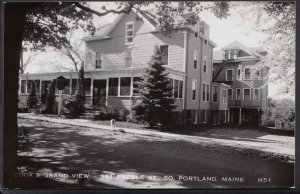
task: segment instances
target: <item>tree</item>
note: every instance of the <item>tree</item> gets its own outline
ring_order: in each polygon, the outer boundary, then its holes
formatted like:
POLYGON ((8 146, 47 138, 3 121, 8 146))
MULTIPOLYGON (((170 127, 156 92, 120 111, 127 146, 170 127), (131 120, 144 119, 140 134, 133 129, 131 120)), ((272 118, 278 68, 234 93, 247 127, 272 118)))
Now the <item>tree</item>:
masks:
POLYGON ((150 127, 157 125, 158 123, 163 124, 167 124, 167 122, 170 118, 170 114, 175 107, 173 104, 175 100, 169 96, 170 91, 173 89, 170 85, 170 81, 168 79, 168 74, 165 67, 163 64, 162 55, 160 50, 158 46, 156 46, 148 67, 145 70, 143 81, 139 85, 140 90, 139 91, 141 103, 134 107, 133 110, 136 110, 138 115, 141 114, 143 115, 143 119, 149 123, 150 127))
POLYGON ((85 97, 84 76, 84 67, 82 64, 81 67, 78 73, 79 74, 78 77, 79 77, 77 85, 77 89, 75 97, 75 101, 77 105, 78 108, 77 109, 79 115, 82 115, 80 114, 84 113, 85 109, 84 105, 85 101, 85 97))
POLYGON ((38 99, 36 93, 35 81, 33 81, 31 86, 31 90, 30 94, 27 99, 27 106, 29 109, 33 109, 36 108, 38 101, 38 99))
POLYGON ((55 105, 55 92, 56 84, 56 80, 52 80, 46 100, 46 106, 44 111, 42 112, 48 114, 52 114, 54 113, 54 109, 53 109, 55 105))
POLYGON ((296 2, 275 2, 260 1, 258 2, 235 2, 231 4, 232 7, 237 9, 244 21, 246 21, 248 25, 252 24, 254 30, 264 33, 268 36, 262 44, 262 48, 269 53, 258 63, 258 67, 265 67, 269 68, 269 81, 276 81, 279 83, 284 83, 281 89, 281 93, 290 93, 293 95, 295 91, 295 44, 296 22, 296 2))
MULTIPOLYGON (((5 94, 5 96, 9 96, 9 100, 5 97, 4 110, 5 111, 4 118, 4 156, 6 160, 4 162, 5 167, 4 174, 6 178, 4 181, 4 187, 14 187, 14 183, 15 177, 12 175, 16 172, 17 152, 17 146, 16 144, 18 136, 17 127, 17 111, 18 91, 18 81, 21 49, 22 51, 22 42, 32 43, 35 50, 43 50, 47 46, 52 46, 60 49, 67 41, 66 34, 72 29, 76 29, 80 27, 87 31, 94 33, 95 29, 92 24, 92 14, 96 15, 100 17, 110 13, 129 13, 133 7, 140 12, 147 14, 147 10, 141 8, 156 4, 162 7, 169 7, 170 15, 160 15, 155 12, 152 13, 156 18, 161 19, 162 29, 166 26, 172 26, 168 25, 169 21, 177 11, 176 6, 171 9, 171 3, 159 2, 154 2, 131 1, 127 2, 116 2, 117 9, 108 9, 104 6, 100 11, 96 11, 88 7, 86 2, 19 2, 17 3, 7 2, 3 4, 4 8, 4 49, 4 65, 5 73, 4 90, 0 92, 5 94)), ((227 16, 228 2, 215 2, 206 8, 210 10, 221 18, 227 16)), ((204 8, 199 2, 193 3, 187 2, 184 7, 194 9, 199 12, 204 8)))
POLYGON ((24 56, 24 52, 28 51, 27 50, 26 48, 23 48, 21 53, 20 68, 20 74, 24 74, 27 67, 35 58, 37 55, 37 53, 36 53, 31 50, 29 50, 29 52, 27 56, 26 57, 25 59, 24 56))

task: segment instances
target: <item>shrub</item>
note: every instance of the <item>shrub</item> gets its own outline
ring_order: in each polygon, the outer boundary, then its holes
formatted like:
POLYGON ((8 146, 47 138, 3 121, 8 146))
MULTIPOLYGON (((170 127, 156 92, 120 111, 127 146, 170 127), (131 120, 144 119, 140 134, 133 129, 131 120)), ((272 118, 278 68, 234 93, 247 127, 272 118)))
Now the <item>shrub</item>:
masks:
POLYGON ((44 111, 43 109, 42 113, 47 114, 54 114, 55 98, 55 92, 56 80, 54 79, 51 83, 49 90, 49 94, 48 92, 46 100, 45 106, 46 104, 44 111))
POLYGON ((105 107, 101 107, 99 111, 96 112, 98 112, 94 117, 95 120, 109 120, 113 119, 118 120, 119 115, 117 110, 113 109, 112 107, 108 107, 104 106, 105 107))
POLYGON ((121 121, 127 121, 127 118, 130 113, 130 111, 125 109, 122 109, 118 111, 118 120, 121 121))
POLYGON ((32 81, 32 88, 30 94, 27 99, 27 107, 30 109, 35 109, 37 105, 38 101, 37 95, 36 94, 35 81, 32 81))

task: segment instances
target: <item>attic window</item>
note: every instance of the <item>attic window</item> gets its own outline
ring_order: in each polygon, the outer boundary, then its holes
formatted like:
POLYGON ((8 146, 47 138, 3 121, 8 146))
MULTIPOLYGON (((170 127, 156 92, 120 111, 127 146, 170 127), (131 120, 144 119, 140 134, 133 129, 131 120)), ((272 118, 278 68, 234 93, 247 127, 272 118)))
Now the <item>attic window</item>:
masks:
POLYGON ((125 43, 126 45, 131 44, 133 44, 134 30, 134 22, 132 21, 133 22, 128 22, 126 23, 126 27, 125 32, 126 30, 125 39, 125 43))

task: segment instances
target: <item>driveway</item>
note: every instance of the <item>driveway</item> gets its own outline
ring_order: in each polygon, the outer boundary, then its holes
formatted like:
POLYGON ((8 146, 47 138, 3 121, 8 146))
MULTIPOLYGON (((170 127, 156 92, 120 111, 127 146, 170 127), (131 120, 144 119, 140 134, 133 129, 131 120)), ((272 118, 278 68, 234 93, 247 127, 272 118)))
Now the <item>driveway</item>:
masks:
POLYGON ((293 186, 294 168, 294 163, 286 163, 271 159, 263 159, 249 154, 245 154, 220 147, 209 146, 200 142, 190 141, 170 136, 169 137, 128 133, 124 132, 67 125, 59 123, 23 119, 19 118, 20 136, 19 159, 20 157, 19 167, 21 174, 34 172, 34 176, 18 178, 18 187, 25 188, 95 188, 101 189, 108 188, 284 188, 293 186), (44 175, 37 178, 37 174, 44 175))

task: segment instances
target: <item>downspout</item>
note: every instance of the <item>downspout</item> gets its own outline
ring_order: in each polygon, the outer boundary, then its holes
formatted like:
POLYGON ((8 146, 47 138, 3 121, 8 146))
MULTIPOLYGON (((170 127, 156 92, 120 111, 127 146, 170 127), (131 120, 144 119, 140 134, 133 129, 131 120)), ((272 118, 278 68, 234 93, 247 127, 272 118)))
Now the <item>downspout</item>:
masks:
MULTIPOLYGON (((201 47, 201 51, 200 54, 201 52, 200 56, 201 55, 199 62, 200 60, 199 71, 200 69, 199 76, 200 76, 199 79, 200 83, 198 84, 199 86, 199 101, 198 106, 199 104, 198 109, 198 110, 200 114, 201 105, 200 107, 201 101, 201 95, 202 77, 201 72, 202 74, 203 57, 203 42, 201 38, 199 38, 201 46, 200 49, 201 47)), ((198 115, 200 115, 199 113, 198 115)), ((199 121, 199 118, 198 119, 199 121)))
POLYGON ((185 123, 186 113, 186 104, 187 88, 187 66, 188 64, 187 59, 188 59, 187 55, 188 49, 187 51, 188 47, 188 32, 186 31, 184 31, 184 50, 183 67, 183 72, 185 73, 184 76, 184 92, 183 99, 184 97, 183 102, 183 123, 185 123))

